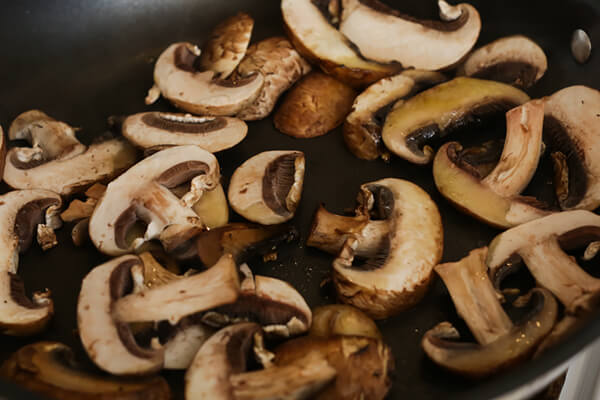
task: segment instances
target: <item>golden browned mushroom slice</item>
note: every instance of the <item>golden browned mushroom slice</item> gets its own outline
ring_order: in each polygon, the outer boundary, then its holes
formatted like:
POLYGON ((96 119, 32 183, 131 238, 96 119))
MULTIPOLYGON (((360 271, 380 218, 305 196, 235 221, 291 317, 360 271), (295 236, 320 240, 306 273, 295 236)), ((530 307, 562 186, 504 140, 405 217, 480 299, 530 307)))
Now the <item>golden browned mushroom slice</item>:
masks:
POLYGON ((458 70, 456 75, 463 75, 471 77, 498 81, 525 89, 534 85, 545 73, 547 69, 547 59, 543 50, 532 40, 522 35, 515 35, 498 39, 475 50, 464 60, 458 70))
POLYGON ((89 231, 91 240, 99 250, 110 255, 118 255, 126 253, 137 248, 147 241, 158 238, 168 252, 184 243, 203 230, 205 226, 201 219, 191 208, 202 196, 205 191, 214 189, 219 182, 220 174, 218 162, 212 154, 196 146, 177 146, 158 152, 138 163, 108 185, 106 192, 96 207, 90 220, 89 231), (146 225, 144 236, 129 241, 128 233, 137 221, 143 221, 146 225), (187 194, 179 198, 169 190, 187 182, 191 182, 187 194))
POLYGON ((155 85, 151 90, 145 102, 150 103, 155 102, 158 96, 154 95, 157 91, 179 108, 195 114, 206 115, 217 115, 221 116, 234 115, 252 103, 258 96, 263 85, 264 81, 262 74, 258 73, 239 79, 231 80, 218 79, 215 72, 210 70, 202 71, 198 69, 198 59, 201 51, 195 46, 186 42, 180 42, 171 45, 160 55, 155 65, 154 74, 155 85))
POLYGON ((368 59, 380 62, 398 62, 405 68, 413 68, 431 70, 437 70, 451 66, 459 61, 472 49, 478 38, 481 27, 480 15, 475 8, 465 3, 450 7, 444 0, 440 1, 440 10, 443 16, 455 17, 450 20, 438 21, 420 20, 400 13, 377 0, 341 0, 342 11, 339 29, 357 48, 361 55, 368 59))
POLYGON ((400 64, 382 64, 367 60, 355 50, 355 46, 332 24, 332 20, 339 16, 331 14, 327 6, 337 2, 317 2, 309 0, 281 0, 281 7, 285 28, 291 42, 301 55, 319 66, 325 72, 353 86, 364 86, 397 72, 402 68, 400 64), (324 10, 319 4, 325 4, 324 10))
POLYGON ((199 66, 204 70, 209 70, 214 72, 224 79, 228 77, 236 68, 244 56, 249 44, 254 24, 254 21, 250 15, 242 12, 228 18, 217 25, 214 29, 210 37, 203 47, 199 60, 199 66))
POLYGON ((545 99, 544 140, 553 159, 555 170, 555 187, 560 206, 563 210, 580 209, 593 210, 600 206, 600 147, 594 143, 600 135, 600 91, 584 86, 571 86, 557 92, 545 99))
POLYGON ((230 256, 224 256, 219 263, 208 271, 180 279, 175 279, 153 288, 132 293, 134 276, 131 271, 142 266, 142 260, 136 256, 128 255, 116 258, 93 269, 83 280, 77 307, 77 317, 79 334, 84 348, 94 363, 103 370, 116 375, 140 375, 152 373, 162 369, 164 362, 164 349, 159 346, 154 338, 150 348, 142 347, 135 341, 129 322, 157 322, 165 320, 175 324, 186 316, 236 301, 239 293, 239 280, 235 264, 230 256))
POLYGON ((185 400, 217 400, 304 399, 311 398, 336 376, 336 371, 318 351, 307 352, 304 357, 282 366, 273 366, 255 371, 247 371, 247 359, 261 334, 260 326, 253 323, 241 323, 220 330, 204 343, 196 355, 185 377, 185 400))
POLYGON ((85 371, 83 367, 76 362, 73 352, 68 346, 57 342, 38 342, 24 346, 4 362, 0 370, 0 376, 5 379, 36 393, 55 399, 64 400, 101 400, 105 399, 128 400, 139 398, 149 398, 159 400, 171 400, 171 390, 163 377, 153 377, 141 379, 125 379, 103 376, 85 371))
POLYGON ((239 214, 250 221, 265 225, 279 224, 288 221, 293 217, 300 200, 303 186, 305 165, 305 158, 303 153, 298 151, 267 151, 258 154, 245 161, 233 174, 229 186, 228 197, 231 207, 239 214))
POLYGON ((326 134, 341 124, 351 110, 352 103, 357 93, 352 88, 330 76, 326 75, 321 72, 312 72, 295 85, 285 97, 274 116, 274 125, 281 132, 297 138, 311 138, 326 134))
POLYGON ((433 159, 434 151, 430 146, 432 140, 442 138, 456 130, 460 129, 493 115, 499 115, 514 107, 526 102, 530 99, 523 91, 502 83, 471 78, 459 77, 420 93, 401 104, 389 113, 385 121, 382 133, 382 137, 386 147, 393 153, 411 162, 419 164, 427 164, 433 159))
POLYGON ((443 247, 443 234, 441 218, 437 207, 426 192, 419 187, 407 181, 390 178, 362 185, 359 195, 358 215, 354 218, 334 215, 321 210, 316 215, 307 244, 330 252, 339 253, 333 264, 333 276, 339 299, 360 309, 373 318, 382 319, 398 313, 418 303, 426 292, 433 275, 433 268, 441 259, 443 247), (362 263, 354 264, 354 258, 367 259, 362 263))
POLYGON ((224 117, 198 117, 187 114, 181 114, 158 112, 146 112, 132 115, 126 118, 122 125, 122 134, 133 144, 144 149, 162 148, 180 145, 196 145, 212 153, 218 152, 235 146, 245 138, 248 130, 247 125, 240 119, 224 117))
POLYGON ((507 228, 547 215, 549 211, 540 203, 531 198, 519 196, 528 184, 536 171, 541 154, 544 106, 543 101, 535 100, 511 110, 506 114, 507 130, 503 151, 499 161, 491 172, 484 177, 477 168, 478 160, 485 160, 486 153, 474 154, 456 142, 447 143, 440 148, 434 160, 433 170, 435 183, 440 193, 461 210, 492 226, 507 228))
POLYGON ((441 264, 435 268, 447 287, 459 315, 467 324, 478 343, 466 343, 457 341, 460 337, 458 331, 448 322, 441 323, 427 332, 422 339, 422 346, 427 355, 437 364, 453 372, 475 378, 487 376, 512 366, 529 358, 540 343, 552 329, 556 321, 558 309, 557 303, 551 293, 544 289, 536 288, 531 291, 532 310, 518 323, 514 325, 501 306, 497 295, 488 276, 485 260, 488 249, 485 247, 471 251, 468 256, 457 262, 441 264))
POLYGON ((352 153, 359 158, 371 160, 378 158, 384 151, 381 135, 384 119, 394 103, 403 98, 410 96, 420 90, 425 89, 445 81, 445 76, 439 73, 419 70, 407 70, 397 75, 379 80, 356 97, 352 106, 352 111, 346 118, 343 131, 345 143, 352 153))
POLYGON ((236 117, 246 120, 256 120, 265 118, 271 113, 279 96, 303 76, 309 73, 311 69, 310 64, 300 56, 289 41, 282 37, 272 37, 252 45, 248 50, 245 57, 237 68, 237 73, 241 76, 247 76, 258 70, 265 78, 265 82, 259 96, 252 104, 241 111, 236 117))
POLYGON ((0 331, 5 334, 21 336, 35 334, 44 329, 52 316, 54 311, 49 291, 33 293, 33 301, 27 297, 22 280, 17 275, 19 260, 19 253, 25 252, 30 246, 36 233, 40 226, 44 226, 51 231, 61 226, 58 210, 62 204, 60 196, 55 193, 43 190, 22 190, 10 192, 0 196, 0 263, 0 331))
POLYGON ((382 340, 382 335, 374 321, 357 308, 348 305, 338 304, 331 304, 313 309, 313 317, 312 324, 309 331, 309 336, 326 338, 339 335, 346 336, 354 336, 367 337, 379 340, 382 340))
POLYGON ((135 148, 122 139, 110 139, 84 147, 76 138, 74 129, 65 123, 57 121, 40 111, 33 110, 21 114, 13 123, 9 131, 9 140, 26 140, 33 147, 15 147, 7 153, 3 178, 9 186, 19 189, 46 189, 65 196, 84 190, 95 182, 112 179, 134 163, 138 157, 135 148))

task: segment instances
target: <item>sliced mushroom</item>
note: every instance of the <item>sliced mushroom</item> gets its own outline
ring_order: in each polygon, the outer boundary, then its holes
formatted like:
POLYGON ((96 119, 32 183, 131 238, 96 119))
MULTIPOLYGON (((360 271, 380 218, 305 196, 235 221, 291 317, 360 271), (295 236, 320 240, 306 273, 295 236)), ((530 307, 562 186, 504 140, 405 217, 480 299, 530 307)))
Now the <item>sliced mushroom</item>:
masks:
POLYGON ((282 37, 272 37, 252 45, 248 50, 245 57, 237 68, 237 73, 241 76, 247 76, 258 70, 266 79, 260 94, 253 104, 242 110, 236 117, 246 120, 257 120, 265 118, 271 113, 279 96, 288 89, 303 76, 309 73, 311 69, 310 64, 301 57, 288 40, 282 37))
POLYGON ((565 306, 566 311, 572 314, 585 313, 595 308, 600 296, 600 280, 592 277, 577 265, 576 261, 564 252, 566 250, 576 248, 598 239, 600 235, 600 216, 584 210, 576 210, 557 213, 510 229, 499 235, 491 242, 487 261, 492 279, 498 286, 502 279, 519 265, 521 259, 535 278, 539 285, 551 291, 565 306))
POLYGON ((411 162, 419 164, 428 164, 433 158, 434 152, 430 145, 432 140, 442 138, 455 131, 477 122, 492 115, 499 115, 518 105, 528 102, 529 98, 525 93, 511 86, 502 83, 471 78, 459 77, 420 93, 404 102, 389 113, 385 122, 382 133, 382 137, 386 147, 393 153, 411 162))
POLYGON ((422 346, 427 355, 436 363, 444 368, 456 373, 476 378, 487 376, 525 360, 531 356, 536 348, 552 329, 556 321, 558 309, 556 301, 549 291, 537 288, 531 291, 532 309, 520 323, 514 324, 505 313, 488 276, 485 260, 488 249, 484 247, 472 251, 468 256, 457 262, 436 265, 436 271, 440 275, 449 291, 458 313, 466 322, 478 343, 457 342, 460 336, 457 330, 448 322, 441 323, 427 332, 423 337, 422 346))
MULTIPOLYGON (((454 65, 470 51, 478 39, 481 28, 481 22, 479 14, 475 8, 468 4, 462 3, 451 8, 459 12, 457 18, 450 21, 426 21, 402 14, 377 0, 341 0, 342 10, 339 29, 357 48, 361 55, 368 59, 380 62, 398 62, 405 68, 413 68, 431 70, 437 70, 454 65)), ((447 8, 440 9, 446 12, 447 8)))
MULTIPOLYGON (((264 83, 264 78, 260 73, 234 80, 223 80, 216 77, 216 72, 209 70, 201 72, 198 68, 199 48, 189 43, 181 42, 170 45, 159 57, 155 65, 154 74, 155 88, 167 99, 180 109, 196 114, 205 115, 234 115, 249 105, 257 98, 264 83)), ((155 99, 154 96, 147 98, 147 103, 152 103, 155 99)))
POLYGON ((325 13, 319 8, 319 3, 333 3, 331 2, 317 2, 309 0, 282 0, 281 7, 285 29, 290 40, 299 53, 310 61, 320 66, 323 71, 352 86, 364 86, 374 82, 384 77, 392 75, 400 70, 402 66, 398 64, 382 64, 367 60, 355 50, 355 46, 331 24, 329 10, 325 13))
POLYGON ((137 398, 150 398, 158 400, 166 400, 171 399, 171 390, 163 377, 154 377, 143 379, 121 379, 103 376, 85 371, 76 361, 72 349, 63 344, 55 342, 38 342, 21 348, 3 363, 0 374, 4 379, 10 381, 31 391, 51 398, 63 400, 101 400, 105 399, 126 400, 137 398))
POLYGON ((195 316, 183 318, 176 326, 172 327, 171 332, 165 340, 163 345, 164 351, 164 368, 172 370, 185 370, 190 366, 196 354, 202 345, 214 334, 215 330, 197 321, 195 316))
POLYGON ((83 280, 77 307, 77 317, 79 333, 83 346, 93 362, 103 370, 116 375, 141 375, 155 372, 162 368, 164 363, 164 349, 155 346, 147 348, 138 345, 128 323, 135 322, 167 320, 172 323, 177 323, 182 317, 235 301, 239 292, 239 282, 235 264, 230 256, 224 256, 220 262, 209 271, 181 279, 176 279, 148 290, 130 294, 134 287, 132 269, 142 267, 142 260, 136 256, 128 255, 116 258, 93 269, 83 280))
POLYGON ((218 228, 226 225, 229 220, 229 207, 224 190, 221 184, 219 184, 213 189, 205 192, 202 196, 192 207, 193 211, 200 217, 208 229, 218 228))
POLYGON ((220 173, 217 160, 212 154, 196 146, 178 146, 158 152, 135 165, 108 185, 106 192, 95 209, 90 221, 89 232, 93 243, 101 251, 110 255, 124 254, 140 246, 147 241, 158 238, 168 252, 184 243, 204 229, 205 225, 191 208, 201 197, 205 190, 211 190, 219 183, 220 173), (139 219, 147 225, 144 236, 128 242, 128 233, 139 219), (189 191, 180 199, 168 190, 189 181, 191 182, 189 191))
POLYGON ((236 302, 210 311, 203 316, 202 321, 207 325, 219 328, 234 323, 245 321, 255 322, 261 325, 267 336, 287 338, 301 334, 307 331, 311 325, 312 319, 312 313, 301 294, 287 282, 274 278, 263 276, 254 276, 245 263, 240 268, 245 277, 241 284, 241 291, 240 296, 236 302))
POLYGON ((324 212, 318 213, 306 245, 322 248, 327 251, 336 251, 335 246, 343 245, 333 263, 333 277, 339 299, 360 309, 373 318, 379 319, 388 317, 411 307, 420 301, 426 292, 433 275, 433 267, 441 260, 443 245, 443 235, 441 218, 438 209, 427 193, 417 186, 407 181, 390 178, 362 185, 359 195, 358 215, 354 218, 333 216, 323 219, 324 212), (366 259, 362 264, 354 265, 355 256, 366 259))
POLYGON ((333 304, 315 308, 313 311, 313 320, 310 328, 309 335, 315 337, 320 337, 325 338, 339 335, 346 336, 355 336, 366 337, 381 340, 382 336, 375 322, 364 313, 355 307, 339 304, 333 304))
POLYGON ((507 125, 506 139, 500 160, 487 176, 483 176, 477 169, 477 163, 486 157, 486 153, 473 155, 456 142, 451 142, 442 146, 435 157, 433 169, 435 183, 440 193, 461 210, 492 226, 508 228, 549 214, 548 208, 531 198, 519 196, 528 184, 536 171, 541 154, 544 113, 544 104, 540 101, 532 101, 509 111, 506 115, 507 125))
POLYGON ((295 85, 285 97, 274 116, 274 126, 281 132, 297 138, 312 138, 326 134, 340 125, 351 110, 352 103, 357 93, 349 86, 321 72, 312 72, 295 85))
POLYGON ((66 196, 85 189, 96 182, 111 179, 135 163, 137 156, 135 149, 125 141, 120 139, 112 139, 86 146, 80 143, 75 136, 75 130, 67 124, 55 120, 40 111, 34 110, 21 114, 13 123, 9 131, 9 139, 14 140, 19 139, 28 141, 32 147, 16 147, 8 151, 4 172, 4 180, 9 186, 19 189, 44 189, 53 191, 61 195, 66 196))
POLYGON ((251 221, 266 225, 278 224, 289 220, 293 217, 300 200, 304 178, 305 162, 304 153, 297 151, 267 151, 258 154, 245 161, 233 174, 229 185, 228 196, 230 205, 238 214, 251 221))
POLYGON ((156 112, 144 112, 127 117, 122 124, 122 134, 135 145, 144 149, 164 148, 169 146, 186 145, 196 145, 212 153, 218 152, 235 146, 245 138, 248 130, 247 125, 240 119, 224 117, 198 117, 187 114, 183 114, 156 112))
POLYGON ((522 35, 515 35, 498 39, 475 50, 465 59, 457 71, 457 75, 465 75, 471 77, 499 81, 524 89, 531 87, 542 78, 547 69, 547 59, 543 50, 532 40, 522 35))
POLYGON ((597 138, 600 137, 600 91, 584 86, 572 86, 561 90, 546 99, 545 105, 544 138, 550 153, 563 156, 565 162, 555 164, 556 175, 565 179, 554 181, 560 206, 565 210, 578 209, 593 210, 600 206, 600 150, 596 143, 597 138))
POLYGON ((55 193, 43 190, 21 190, 6 193, 0 197, 0 264, 0 331, 5 334, 18 336, 35 334, 43 330, 46 326, 53 314, 54 310, 49 290, 33 293, 33 301, 26 296, 23 282, 17 274, 19 259, 19 253, 23 253, 28 249, 39 226, 45 226, 50 229, 57 229, 62 225, 57 211, 61 206, 61 197, 55 193))
POLYGON ((445 81, 445 77, 440 73, 417 70, 407 70, 397 75, 380 80, 370 86, 355 99, 352 107, 352 111, 346 118, 343 131, 345 143, 352 153, 359 158, 371 160, 378 158, 383 152, 384 148, 381 137, 381 133, 384 120, 391 105, 400 99, 407 97, 418 91, 435 85, 445 81))
POLYGON ((254 21, 250 15, 242 12, 228 18, 217 25, 214 29, 210 37, 203 47, 199 62, 200 67, 204 70, 209 70, 214 72, 224 79, 228 77, 236 68, 244 56, 249 44, 254 24, 254 21))
POLYGON ((199 350, 185 376, 185 396, 187 400, 206 399, 235 399, 239 400, 266 399, 305 399, 310 398, 334 378, 337 373, 319 352, 310 352, 300 359, 285 366, 275 366, 261 370, 248 372, 246 360, 253 346, 254 338, 260 334, 260 327, 252 323, 241 323, 222 329, 205 342, 199 350))

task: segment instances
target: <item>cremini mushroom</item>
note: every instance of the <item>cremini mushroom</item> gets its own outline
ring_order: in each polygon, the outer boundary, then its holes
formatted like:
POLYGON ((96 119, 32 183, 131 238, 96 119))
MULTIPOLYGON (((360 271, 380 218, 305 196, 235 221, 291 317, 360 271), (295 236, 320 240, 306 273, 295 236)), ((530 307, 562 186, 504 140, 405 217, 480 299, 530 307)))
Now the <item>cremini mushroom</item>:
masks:
POLYGON ((447 15, 456 10, 456 19, 441 21, 420 20, 400 13, 377 0, 341 0, 342 10, 339 29, 356 47, 362 56, 368 59, 384 63, 397 62, 405 68, 413 68, 431 70, 437 70, 453 66, 470 51, 478 39, 481 28, 481 22, 479 14, 473 6, 465 3, 450 7, 443 0, 439 1, 441 10, 447 15))
POLYGON ((246 400, 259 399, 310 399, 335 377, 336 371, 327 361, 321 353, 313 351, 306 353, 304 357, 282 366, 274 366, 254 371, 247 371, 247 359, 261 334, 260 326, 253 323, 241 323, 224 328, 216 333, 204 343, 196 355, 185 376, 185 400, 209 399, 213 400, 228 399, 246 400))
POLYGON ((0 197, 0 228, 1 233, 0 242, 0 331, 5 334, 20 336, 34 334, 43 330, 54 313, 53 303, 48 290, 34 293, 32 301, 26 295, 23 282, 17 275, 19 260, 19 253, 25 252, 30 246, 40 226, 44 226, 51 231, 60 227, 61 222, 57 212, 62 203, 59 194, 44 190, 20 190, 8 192, 0 197))
POLYGON ((454 131, 476 123, 487 117, 503 113, 512 108, 528 101, 529 97, 525 93, 518 89, 502 83, 471 78, 459 77, 426 90, 407 100, 395 108, 387 115, 382 132, 382 138, 385 145, 391 152, 413 163, 422 164, 427 164, 433 159, 434 151, 431 147, 431 142, 436 139, 443 138, 454 131))
POLYGON ((231 178, 228 193, 229 202, 234 211, 250 221, 265 225, 279 224, 289 220, 293 217, 300 200, 303 186, 305 165, 305 158, 303 153, 298 151, 267 151, 258 154, 245 161, 241 166, 236 169, 231 178))
POLYGON ((311 72, 311 66, 294 48, 288 40, 282 37, 270 37, 251 46, 235 72, 244 77, 258 71, 265 77, 265 82, 259 96, 253 103, 238 113, 236 117, 246 120, 256 120, 266 118, 272 111, 280 95, 288 89, 303 76, 311 72))
POLYGON ((104 253, 111 255, 120 255, 135 249, 145 242, 154 239, 159 239, 168 252, 183 244, 205 228, 201 219, 191 208, 202 196, 205 191, 214 189, 219 182, 220 174, 218 162, 212 154, 196 146, 177 146, 156 153, 138 163, 109 184, 105 194, 98 203, 90 220, 89 229, 90 237, 97 248, 104 253), (138 220, 146 224, 144 236, 132 239, 127 234, 138 220), (190 181, 189 191, 179 198, 168 189, 179 186, 190 181))
POLYGON ((485 247, 471 251, 468 256, 457 262, 439 264, 435 269, 446 285, 460 317, 465 321, 478 343, 457 342, 460 336, 457 330, 448 322, 443 322, 426 332, 422 340, 422 346, 427 355, 437 364, 453 372, 475 378, 485 377, 523 361, 530 357, 541 342, 551 331, 556 321, 558 310, 557 302, 549 291, 539 288, 533 289, 530 293, 531 311, 518 323, 513 323, 503 309, 497 295, 487 274, 486 257, 489 250, 485 247))
POLYGON ((363 91, 360 95, 356 97, 352 106, 352 111, 346 118, 343 131, 345 143, 350 151, 358 158, 372 160, 378 158, 385 151, 381 137, 383 123, 387 114, 398 100, 409 97, 416 92, 430 87, 445 81, 445 76, 439 73, 420 70, 407 70, 395 76, 384 78, 376 82, 363 91))
POLYGON ((486 159, 486 151, 476 155, 465 149, 457 142, 447 143, 440 148, 434 160, 433 171, 435 183, 440 193, 461 210, 492 226, 505 228, 517 225, 546 215, 550 212, 546 206, 532 198, 519 196, 529 183, 537 168, 542 149, 542 137, 544 114, 544 102, 536 100, 510 110, 506 115, 507 127, 506 138, 500 159, 491 172, 484 176, 477 168, 478 161, 486 159))
POLYGON ((9 130, 9 140, 27 140, 32 147, 15 147, 8 151, 3 177, 5 182, 10 186, 17 189, 46 189, 65 196, 84 190, 95 182, 109 180, 113 178, 137 161, 136 149, 121 139, 110 139, 87 146, 80 143, 76 138, 74 129, 65 123, 57 121, 40 111, 34 110, 23 113, 17 117, 9 130))
POLYGON ((498 39, 475 50, 464 60, 458 70, 456 75, 463 75, 471 77, 498 81, 522 88, 529 88, 542 78, 547 69, 547 58, 540 46, 532 40, 522 35, 514 35, 498 39))
MULTIPOLYGON (((252 103, 258 96, 263 85, 264 81, 262 74, 258 73, 238 79, 223 80, 218 78, 216 72, 209 70, 202 71, 198 68, 200 51, 197 47, 190 43, 180 42, 171 45, 160 55, 155 65, 154 74, 155 86, 150 90, 152 94, 157 91, 176 106, 181 109, 195 114, 224 116, 229 115, 234 115, 252 103)), ((145 103, 153 103, 158 96, 149 94, 145 103)))
POLYGON ((339 299, 360 309, 373 318, 382 319, 398 313, 418 303, 426 292, 433 275, 433 267, 441 260, 443 245, 443 234, 441 218, 438 209, 427 193, 414 184, 400 179, 389 178, 362 185, 358 197, 359 204, 356 217, 346 217, 330 214, 321 207, 317 212, 306 244, 338 255, 333 264, 333 277, 339 299), (354 263, 355 258, 367 259, 361 263, 354 263))
POLYGON ((140 399, 167 400, 171 399, 171 391, 165 379, 159 376, 141 379, 125 379, 104 376, 85 371, 81 364, 76 362, 73 351, 67 346, 61 343, 44 341, 27 345, 21 348, 7 359, 0 369, 0 376, 4 379, 49 398, 64 400, 99 400, 108 399, 123 400, 140 399))

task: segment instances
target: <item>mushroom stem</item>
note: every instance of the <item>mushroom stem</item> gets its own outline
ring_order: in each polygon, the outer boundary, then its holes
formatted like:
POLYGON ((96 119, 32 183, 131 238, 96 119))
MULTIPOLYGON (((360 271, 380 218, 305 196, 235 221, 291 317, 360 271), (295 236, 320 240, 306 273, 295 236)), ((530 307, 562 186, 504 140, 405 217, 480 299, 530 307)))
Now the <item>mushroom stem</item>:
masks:
POLYGON ((576 313, 581 309, 590 308, 590 300, 598 295, 600 288, 600 280, 591 276, 581 269, 573 259, 561 249, 558 240, 554 237, 536 245, 523 248, 519 253, 538 283, 552 292, 565 305, 567 312, 576 313))
POLYGON ((470 252, 468 256, 457 262, 441 264, 435 267, 436 272, 440 275, 449 291, 458 313, 467 324, 476 339, 480 344, 485 345, 493 342, 509 333, 513 326, 511 321, 504 311, 499 301, 498 296, 487 274, 487 267, 485 263, 488 249, 484 247, 470 252))

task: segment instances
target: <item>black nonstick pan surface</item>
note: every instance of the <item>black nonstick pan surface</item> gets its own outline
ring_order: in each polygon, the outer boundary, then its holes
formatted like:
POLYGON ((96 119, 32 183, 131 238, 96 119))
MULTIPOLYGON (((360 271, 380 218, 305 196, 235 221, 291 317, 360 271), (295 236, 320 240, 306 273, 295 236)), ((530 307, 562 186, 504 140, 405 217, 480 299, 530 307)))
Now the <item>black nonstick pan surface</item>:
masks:
MULTIPOLYGON (((20 112, 36 108, 81 129, 78 137, 87 144, 107 129, 106 117, 149 110, 142 102, 151 83, 154 60, 170 43, 185 40, 201 44, 219 21, 243 9, 256 20, 253 41, 283 33, 278 0, 112 0, 8 1, 0 3, 0 123, 5 129, 20 112)), ((218 154, 225 186, 237 166, 257 152, 276 149, 297 149, 306 153, 307 163, 303 198, 294 221, 301 233, 300 242, 282 246, 277 261, 264 263, 257 259, 250 265, 257 273, 286 279, 301 292, 312 307, 335 301, 331 288, 319 286, 330 273, 331 256, 304 245, 313 214, 319 204, 324 202, 330 211, 340 213, 352 206, 360 184, 386 177, 410 179, 429 192, 441 211, 445 233, 444 261, 457 261, 475 247, 486 245, 498 232, 458 212, 443 199, 434 186, 430 167, 417 167, 394 157, 388 164, 381 160, 368 162, 357 159, 345 148, 340 128, 320 138, 305 140, 294 139, 277 132, 270 119, 249 123, 248 137, 235 148, 218 154)), ((442 398, 485 399, 508 393, 563 363, 600 335, 600 318, 593 319, 580 331, 536 360, 528 362, 510 371, 482 381, 463 380, 442 371, 426 358, 419 345, 423 333, 439 322, 449 320, 462 327, 444 285, 438 279, 422 302, 412 310, 378 323, 388 344, 392 347, 397 364, 390 399, 438 399, 442 398)), ((600 57, 593 55, 586 65, 578 65, 570 55, 570 37, 575 28, 585 28, 594 43, 600 46, 600 3, 595 0, 563 1, 535 0, 471 0, 481 14, 483 26, 478 46, 508 34, 525 34, 539 43, 548 56, 549 68, 542 80, 528 92, 533 97, 548 95, 564 87, 579 83, 600 89, 600 57)), ((28 338, 0 337, 0 361, 23 345, 39 340, 59 340, 73 347, 82 361, 87 361, 76 332, 76 303, 81 281, 88 271, 106 259, 89 244, 81 248, 73 247, 69 224, 58 232, 59 246, 45 253, 35 246, 21 256, 19 271, 29 292, 48 288, 52 291, 56 313, 47 331, 39 336, 28 338)), ((544 161, 527 192, 552 201, 551 172, 549 161, 544 161)), ((437 18, 436 1, 389 1, 391 6, 420 17, 437 18)), ((476 143, 504 132, 503 117, 477 130, 466 133, 460 140, 476 143)), ((0 395, 13 399, 33 399, 37 398, 0 381, 0 395)), ((183 373, 164 373, 178 398, 182 398, 183 373)), ((162 100, 149 109, 173 110, 168 103, 162 100)), ((517 278, 524 287, 532 284, 531 278, 524 273, 517 278)))

